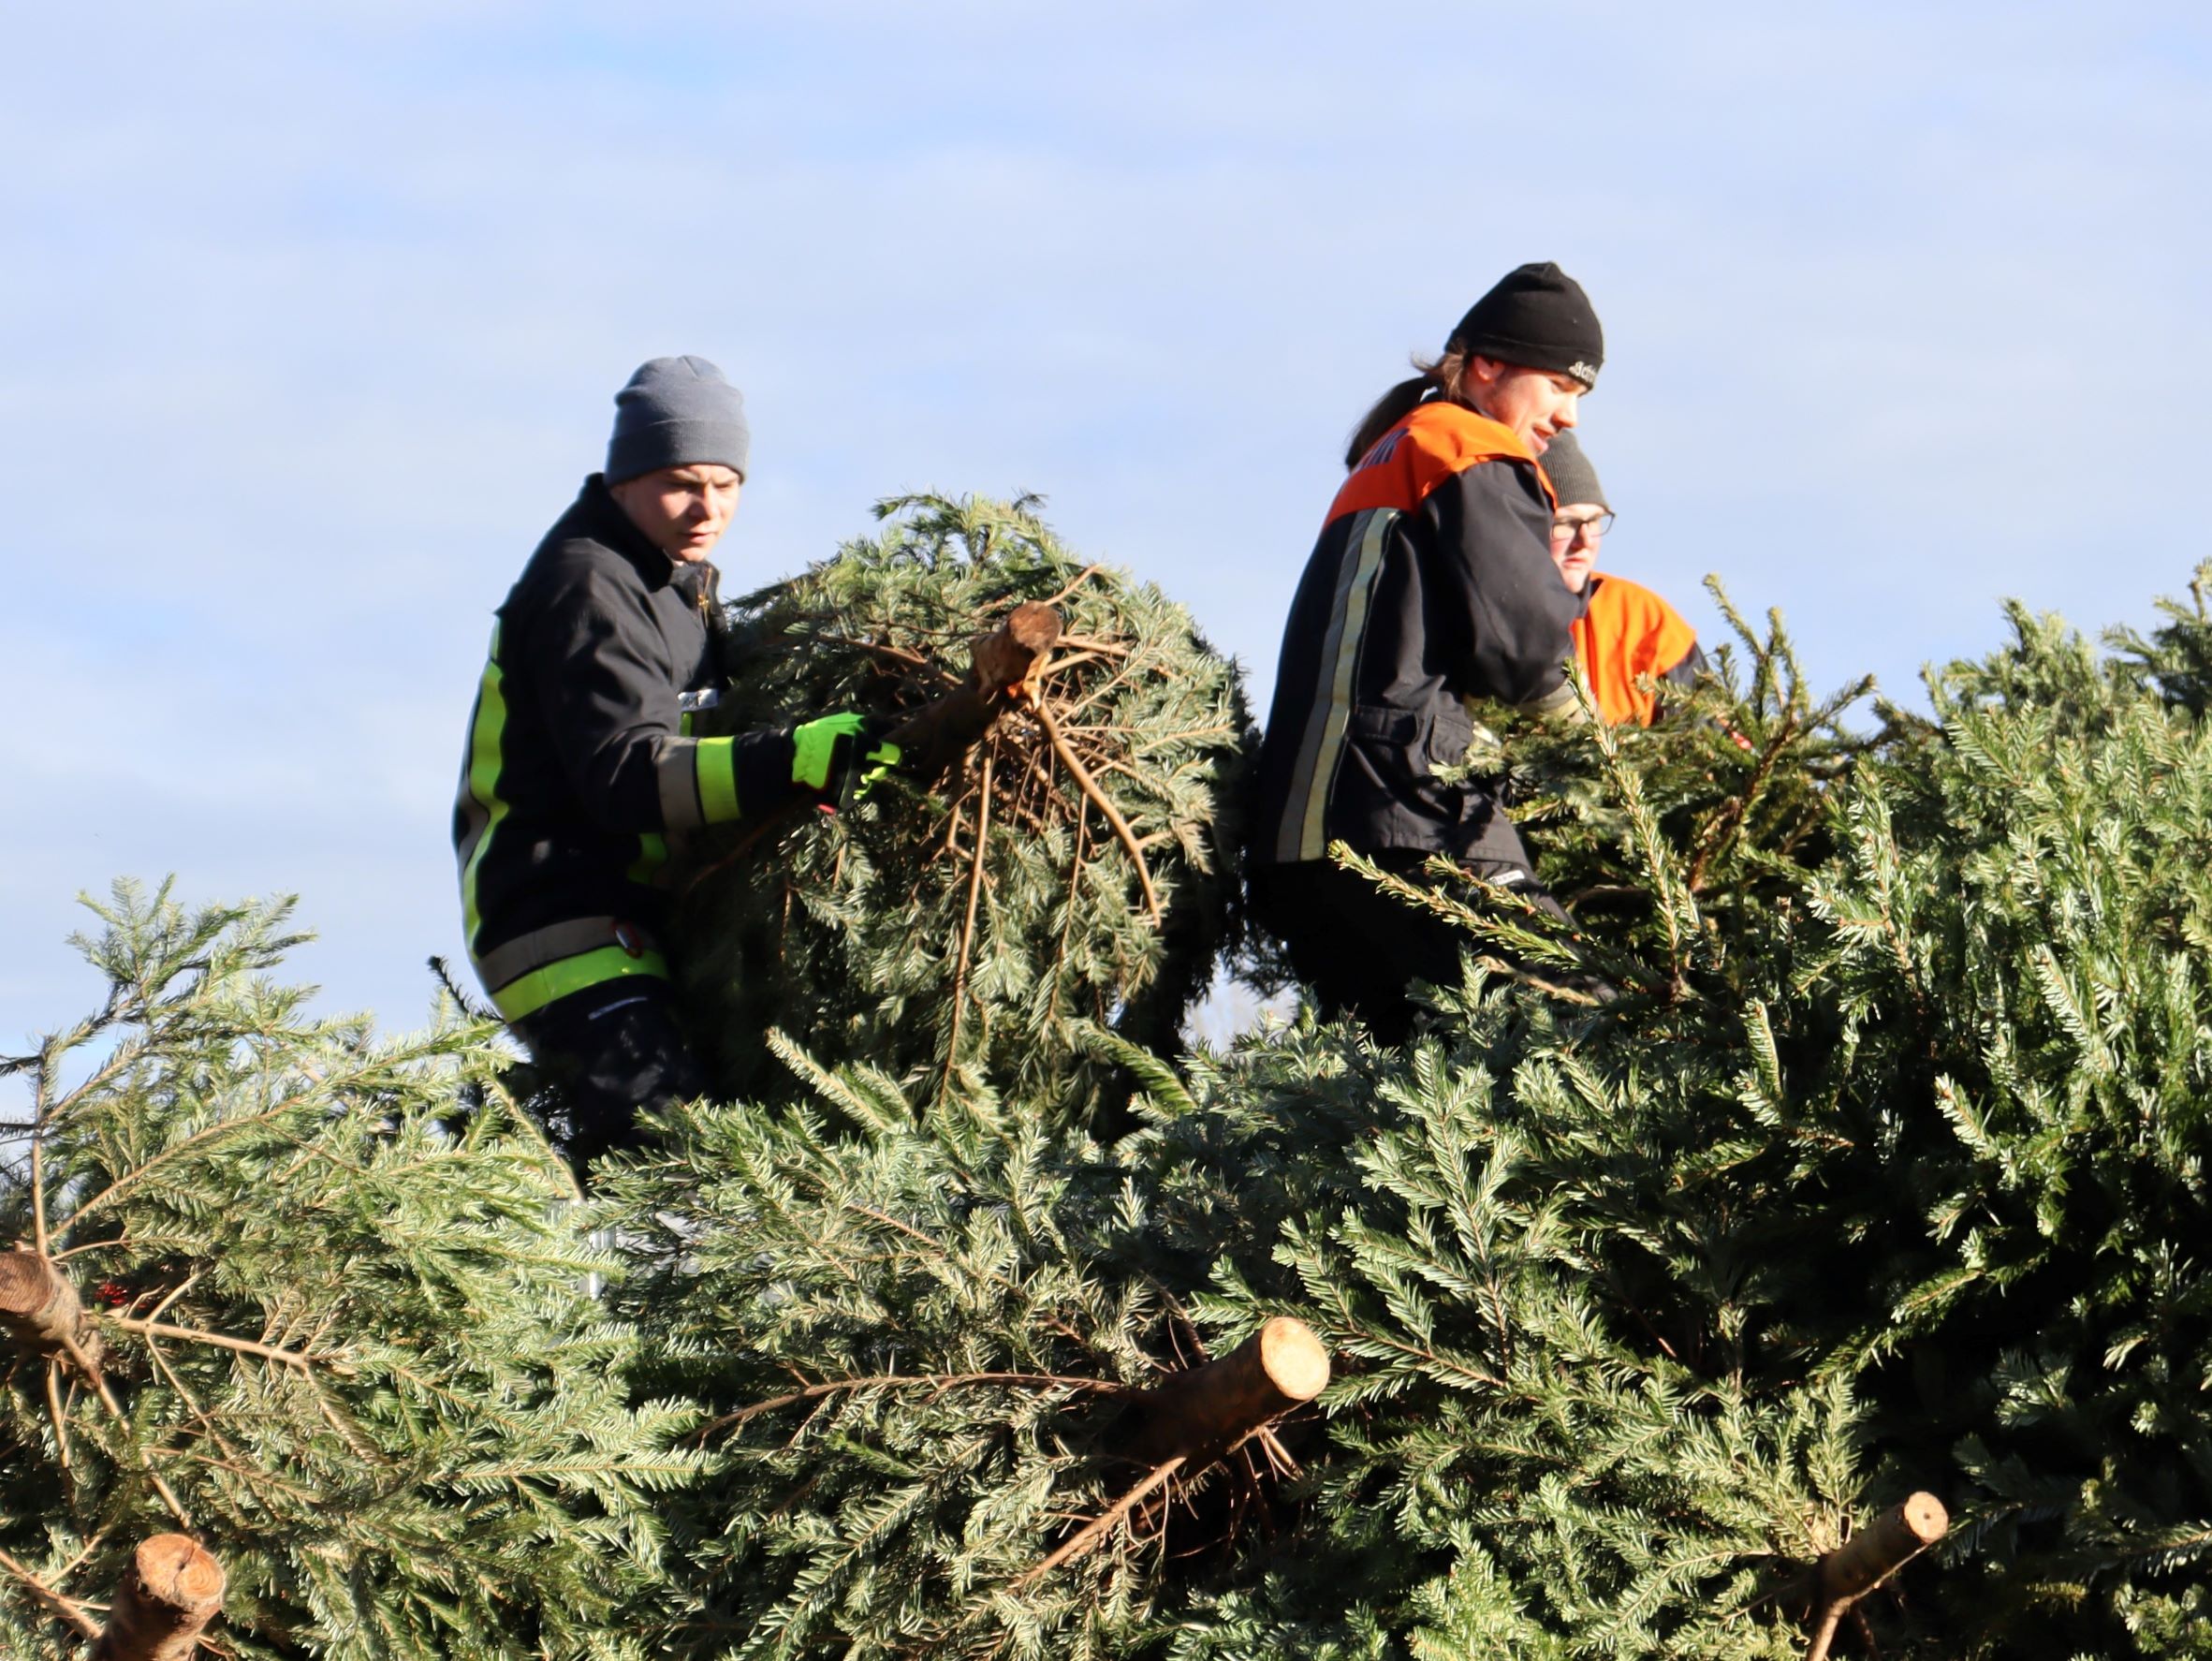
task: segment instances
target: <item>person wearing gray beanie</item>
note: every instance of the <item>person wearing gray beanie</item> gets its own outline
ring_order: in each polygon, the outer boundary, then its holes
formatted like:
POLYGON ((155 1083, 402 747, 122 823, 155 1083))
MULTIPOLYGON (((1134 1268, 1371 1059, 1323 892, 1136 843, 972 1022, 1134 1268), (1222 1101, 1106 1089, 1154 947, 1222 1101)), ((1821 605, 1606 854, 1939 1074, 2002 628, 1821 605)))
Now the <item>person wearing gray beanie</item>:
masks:
POLYGON ((1609 529, 1615 518, 1597 475, 1575 434, 1557 434, 1540 463, 1551 484, 1556 504, 1551 535, 1551 554, 1570 592, 1583 594, 1604 533, 1609 529))
POLYGON ((750 435, 742 394, 716 365, 703 358, 689 355, 653 359, 641 365, 616 396, 617 414, 608 450, 605 476, 611 486, 656 470, 702 463, 724 465, 744 478, 748 473, 750 435))
POLYGON ((856 711, 830 712, 797 725, 727 736, 694 735, 694 716, 718 703, 729 651, 709 556, 730 522, 749 468, 750 433, 740 391, 706 358, 678 355, 642 363, 619 392, 605 463, 540 542, 499 610, 468 728, 453 824, 467 951, 481 982, 565 1108, 565 1149, 580 1178, 597 1154, 638 1140, 635 1115, 703 1095, 708 1082, 679 1025, 662 938, 670 899, 659 884, 671 838, 710 824, 766 818, 806 801, 832 809, 857 795, 901 757, 856 711))
POLYGON ((1624 578, 1594 571, 1602 539, 1616 519, 1594 467, 1575 434, 1562 434, 1555 438, 1541 462, 1556 497, 1549 551, 1567 591, 1584 597, 1583 611, 1573 625, 1576 657, 1602 717, 1609 724, 1652 725, 1663 716, 1662 686, 1686 689, 1709 667, 1688 623, 1658 594, 1624 578))

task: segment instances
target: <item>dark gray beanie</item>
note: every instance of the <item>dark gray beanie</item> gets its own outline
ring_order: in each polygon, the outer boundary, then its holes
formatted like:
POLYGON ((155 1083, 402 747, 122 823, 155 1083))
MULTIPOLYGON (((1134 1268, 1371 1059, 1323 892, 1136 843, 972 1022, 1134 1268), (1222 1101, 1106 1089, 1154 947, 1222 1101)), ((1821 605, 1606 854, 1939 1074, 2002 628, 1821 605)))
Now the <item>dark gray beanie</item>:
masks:
POLYGON ((1446 345, 1523 367, 1569 375, 1593 389, 1604 355, 1602 329, 1584 289, 1552 262, 1524 264, 1511 272, 1472 305, 1453 331, 1446 345))
POLYGON ((1556 501, 1562 506, 1573 504, 1594 504, 1611 510, 1593 465, 1589 463, 1574 433, 1562 431, 1553 436, 1540 462, 1553 486, 1556 501))
POLYGON ((616 396, 617 414, 608 450, 605 476, 610 485, 662 468, 706 463, 727 465, 743 477, 747 474, 750 436, 741 394, 713 363, 697 356, 656 358, 641 365, 616 396))

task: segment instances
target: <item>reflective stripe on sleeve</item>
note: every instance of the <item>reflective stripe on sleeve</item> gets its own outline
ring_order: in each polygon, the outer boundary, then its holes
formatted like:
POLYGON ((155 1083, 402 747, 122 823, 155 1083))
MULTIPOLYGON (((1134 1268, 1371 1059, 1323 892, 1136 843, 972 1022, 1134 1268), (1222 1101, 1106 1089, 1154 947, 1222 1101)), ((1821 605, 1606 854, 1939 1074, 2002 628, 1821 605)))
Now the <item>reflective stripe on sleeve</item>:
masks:
POLYGON ((627 879, 635 883, 658 888, 667 886, 669 879, 668 870, 669 851, 667 835, 657 832, 646 832, 639 836, 639 853, 625 873, 627 879))
POLYGON ((655 778, 664 828, 674 830, 696 829, 705 822, 696 753, 697 742, 686 739, 667 739, 661 741, 655 761, 655 778))
POLYGON ((696 779, 696 795, 707 824, 724 822, 740 816, 741 805, 737 793, 735 739, 726 737, 694 741, 696 779))

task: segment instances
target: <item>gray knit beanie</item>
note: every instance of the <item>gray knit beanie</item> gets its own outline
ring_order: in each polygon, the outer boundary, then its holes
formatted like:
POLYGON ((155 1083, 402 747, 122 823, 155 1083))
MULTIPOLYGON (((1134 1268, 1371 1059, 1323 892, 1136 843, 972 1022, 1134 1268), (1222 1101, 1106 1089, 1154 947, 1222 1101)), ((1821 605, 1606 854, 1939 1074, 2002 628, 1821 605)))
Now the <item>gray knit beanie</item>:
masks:
POLYGON ((713 363, 697 356, 656 358, 641 365, 616 396, 617 415, 608 450, 605 477, 611 485, 663 468, 706 463, 727 465, 743 477, 747 474, 750 436, 741 394, 713 363))
POLYGON ((1552 483, 1558 504, 1594 504, 1611 510, 1593 465, 1589 461, 1573 432, 1561 431, 1552 437, 1540 463, 1552 483))

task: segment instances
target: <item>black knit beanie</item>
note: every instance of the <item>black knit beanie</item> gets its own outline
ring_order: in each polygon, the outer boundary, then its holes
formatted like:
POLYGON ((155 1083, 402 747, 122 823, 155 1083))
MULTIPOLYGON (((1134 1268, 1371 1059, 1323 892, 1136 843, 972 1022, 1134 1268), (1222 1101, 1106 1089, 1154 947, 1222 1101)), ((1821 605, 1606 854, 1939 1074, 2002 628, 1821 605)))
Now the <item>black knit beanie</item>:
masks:
POLYGON ((1588 388, 1593 387, 1604 356, 1602 329, 1584 290, 1553 262, 1525 264, 1511 272, 1471 307, 1453 331, 1447 345, 1516 365, 1573 375, 1588 388))
POLYGON ((1541 466, 1552 483, 1556 500, 1561 507, 1572 504, 1592 504, 1611 510, 1596 472, 1572 432, 1561 431, 1552 435, 1541 460, 1541 466))

